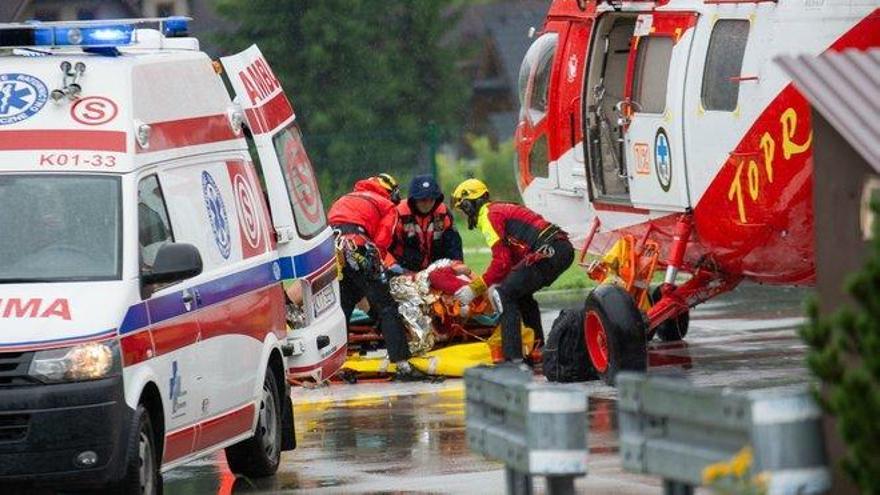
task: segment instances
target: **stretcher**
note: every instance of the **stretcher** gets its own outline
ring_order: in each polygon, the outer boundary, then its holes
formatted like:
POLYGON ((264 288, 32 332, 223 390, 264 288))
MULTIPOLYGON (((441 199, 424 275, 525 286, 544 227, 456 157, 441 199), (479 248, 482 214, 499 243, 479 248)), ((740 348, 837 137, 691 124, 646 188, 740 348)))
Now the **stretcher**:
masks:
MULTIPOLYGON (((487 298, 481 297, 474 300, 470 305, 463 307, 452 295, 457 288, 467 284, 469 271, 460 266, 442 265, 436 266, 432 265, 420 279, 418 274, 411 276, 414 284, 417 280, 428 281, 430 294, 422 294, 418 306, 430 322, 430 335, 427 339, 412 317, 404 319, 410 333, 408 337, 413 357, 409 362, 417 369, 429 375, 451 377, 462 377, 466 369, 474 366, 496 362, 501 359, 501 345, 499 317, 487 298), (425 348, 426 341, 431 348, 425 348)), ((367 307, 356 308, 350 320, 349 329, 348 359, 343 366, 342 379, 352 382, 360 378, 388 377, 396 371, 394 364, 389 362, 383 348, 384 340, 367 307)), ((392 293, 402 306, 410 303, 414 293, 396 286, 392 293), (398 299, 406 294, 410 299, 404 300, 398 299)), ((534 344, 534 331, 523 326, 523 340, 524 354, 528 354, 534 344)), ((401 309, 401 313, 405 314, 410 307, 401 309)))

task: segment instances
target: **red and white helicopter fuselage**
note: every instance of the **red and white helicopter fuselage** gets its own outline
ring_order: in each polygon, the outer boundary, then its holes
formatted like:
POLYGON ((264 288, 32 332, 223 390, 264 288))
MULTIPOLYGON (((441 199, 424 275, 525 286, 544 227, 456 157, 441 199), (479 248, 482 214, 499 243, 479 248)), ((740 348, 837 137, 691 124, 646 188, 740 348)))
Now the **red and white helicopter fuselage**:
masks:
POLYGON ((809 104, 774 60, 779 55, 810 54, 880 46, 880 3, 876 0, 665 0, 638 2, 555 0, 522 65, 520 80, 522 110, 516 136, 518 181, 526 204, 568 231, 577 245, 602 255, 625 234, 659 245, 658 268, 668 268, 662 301, 648 311, 650 329, 746 279, 771 284, 812 284, 815 279, 812 200, 812 130, 809 104), (678 270, 695 274, 688 282, 675 287, 678 270))

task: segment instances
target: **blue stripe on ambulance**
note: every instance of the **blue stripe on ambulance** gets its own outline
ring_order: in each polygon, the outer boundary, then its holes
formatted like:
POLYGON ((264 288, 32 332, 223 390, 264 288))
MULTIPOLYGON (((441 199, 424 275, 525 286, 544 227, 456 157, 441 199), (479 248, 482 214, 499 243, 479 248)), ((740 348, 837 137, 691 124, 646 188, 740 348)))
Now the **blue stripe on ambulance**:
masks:
POLYGON ((300 278, 312 273, 325 266, 335 256, 334 247, 334 237, 330 236, 323 242, 311 250, 304 253, 293 258, 288 257, 280 259, 281 267, 282 279, 300 278))
MULTIPOLYGON (((235 297, 263 288, 284 279, 299 278, 314 272, 328 264, 334 257, 334 237, 330 237, 314 248, 293 258, 289 257, 281 258, 192 287, 188 290, 197 290, 201 301, 195 309, 200 309, 224 302, 235 297), (280 279, 275 277, 274 266, 277 262, 280 266, 280 279)), ((118 332, 123 335, 179 316, 189 312, 185 307, 183 301, 183 289, 152 300, 139 303, 130 307, 118 332)))

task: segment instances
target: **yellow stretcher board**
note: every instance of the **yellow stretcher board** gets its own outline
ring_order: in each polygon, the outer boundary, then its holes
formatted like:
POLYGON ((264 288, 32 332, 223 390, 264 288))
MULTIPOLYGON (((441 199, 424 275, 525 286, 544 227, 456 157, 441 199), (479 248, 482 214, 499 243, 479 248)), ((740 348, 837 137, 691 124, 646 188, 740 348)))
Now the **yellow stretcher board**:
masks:
MULTIPOLYGON (((500 328, 496 327, 495 331, 486 342, 467 343, 454 345, 431 351, 421 356, 411 358, 409 362, 417 369, 429 375, 452 377, 462 377, 466 369, 475 366, 493 364, 492 348, 496 346, 500 347, 500 328)), ((342 367, 360 374, 373 374, 396 373, 396 366, 385 357, 376 357, 372 358, 354 355, 349 357, 342 367)), ((534 333, 532 329, 524 326, 522 331, 524 349, 530 351, 534 344, 534 333)))

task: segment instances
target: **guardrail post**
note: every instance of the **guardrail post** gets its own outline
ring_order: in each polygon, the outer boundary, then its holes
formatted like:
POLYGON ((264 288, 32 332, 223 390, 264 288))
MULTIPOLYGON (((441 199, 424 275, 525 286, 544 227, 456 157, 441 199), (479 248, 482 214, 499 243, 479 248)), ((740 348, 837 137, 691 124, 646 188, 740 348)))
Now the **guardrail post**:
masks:
POLYGON ((547 493, 553 495, 574 494, 574 477, 586 474, 587 448, 587 390, 581 385, 569 385, 533 382, 532 371, 508 364, 496 367, 477 367, 469 369, 465 374, 468 444, 472 450, 504 463, 508 494, 532 494, 532 476, 543 476, 547 477, 547 493))
POLYGON ((828 468, 821 423, 822 412, 809 393, 779 395, 769 391, 750 392, 752 420, 750 438, 754 453, 754 472, 769 472, 768 493, 801 494, 820 494, 831 489, 831 474, 828 468))
POLYGON ((574 476, 547 476, 547 493, 551 495, 572 495, 575 493, 574 480, 574 476))
POLYGON ((509 467, 505 467, 505 471, 507 490, 507 495, 533 495, 533 484, 531 475, 521 473, 509 467))
POLYGON ((663 495, 694 495, 694 487, 688 484, 670 480, 663 480, 663 495))

